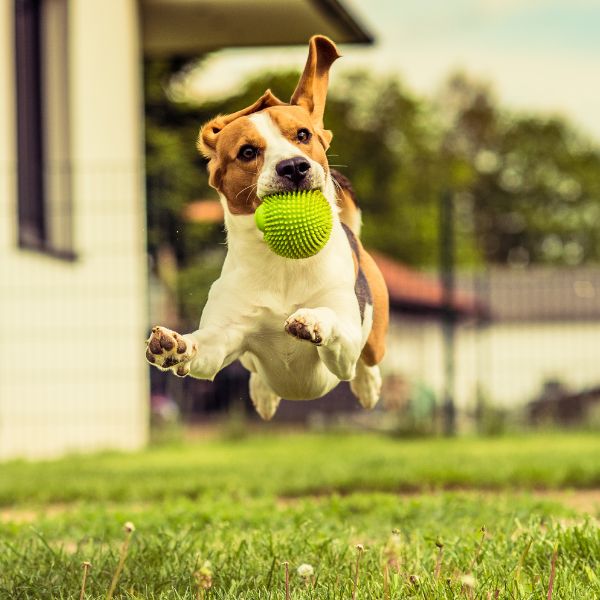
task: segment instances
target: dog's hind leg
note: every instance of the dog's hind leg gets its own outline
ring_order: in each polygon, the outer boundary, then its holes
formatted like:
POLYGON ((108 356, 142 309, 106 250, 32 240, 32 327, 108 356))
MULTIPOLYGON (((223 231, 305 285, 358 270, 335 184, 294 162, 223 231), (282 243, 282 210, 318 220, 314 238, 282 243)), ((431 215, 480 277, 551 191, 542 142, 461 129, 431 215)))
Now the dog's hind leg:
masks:
POLYGON ((356 397, 363 408, 370 409, 374 408, 378 401, 380 396, 382 384, 382 379, 378 365, 372 366, 367 365, 361 357, 356 366, 356 372, 355 376, 350 383, 351 390, 356 397))
POLYGON ((262 419, 266 421, 270 420, 274 415, 279 405, 281 398, 274 392, 257 372, 252 372, 250 377, 249 388, 249 393, 256 410, 262 419))

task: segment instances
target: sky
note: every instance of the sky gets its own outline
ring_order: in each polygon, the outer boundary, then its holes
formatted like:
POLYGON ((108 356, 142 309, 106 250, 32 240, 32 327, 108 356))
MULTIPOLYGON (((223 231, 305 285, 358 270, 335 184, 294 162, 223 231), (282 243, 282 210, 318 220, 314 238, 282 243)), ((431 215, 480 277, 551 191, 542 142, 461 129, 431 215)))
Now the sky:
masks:
MULTIPOLYGON (((585 134, 600 142, 600 0, 342 0, 343 4, 377 38, 374 46, 342 46, 343 59, 335 64, 331 79, 345 70, 363 66, 386 74, 397 74, 408 89, 423 95, 432 95, 454 71, 462 71, 489 84, 503 106, 521 111, 565 116, 585 134)), ((303 66, 307 48, 294 47, 287 49, 245 49, 221 51, 212 55, 192 80, 193 90, 209 90, 213 97, 234 91, 242 80, 266 68, 303 66)))

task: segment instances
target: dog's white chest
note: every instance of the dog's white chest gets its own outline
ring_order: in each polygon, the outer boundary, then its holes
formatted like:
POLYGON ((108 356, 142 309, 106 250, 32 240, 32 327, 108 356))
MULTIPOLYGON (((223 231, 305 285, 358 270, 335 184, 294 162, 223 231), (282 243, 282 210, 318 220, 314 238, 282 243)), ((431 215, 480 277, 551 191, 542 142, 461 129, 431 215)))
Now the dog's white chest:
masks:
POLYGON ((360 329, 360 316, 354 289, 354 275, 351 251, 339 222, 327 246, 317 255, 310 259, 296 260, 284 259, 272 253, 261 240, 252 223, 246 223, 247 227, 240 231, 240 221, 236 219, 235 239, 230 230, 230 249, 221 277, 214 285, 210 295, 210 300, 202 316, 201 324, 220 322, 226 327, 242 325, 246 333, 243 343, 244 353, 241 358, 246 367, 261 374, 277 394, 290 399, 308 399, 321 396, 335 386, 339 380, 322 363, 317 344, 290 336, 284 328, 286 320, 300 308, 311 309, 328 306, 336 313, 349 315, 360 329))

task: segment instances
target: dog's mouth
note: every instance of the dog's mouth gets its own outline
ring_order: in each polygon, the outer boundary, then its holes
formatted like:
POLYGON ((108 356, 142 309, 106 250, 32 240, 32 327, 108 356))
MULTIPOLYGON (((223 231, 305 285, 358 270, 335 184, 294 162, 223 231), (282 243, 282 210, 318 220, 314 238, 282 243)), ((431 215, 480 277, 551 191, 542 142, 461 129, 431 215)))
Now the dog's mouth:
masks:
POLYGON ((316 187, 305 187, 301 186, 292 188, 288 187, 284 187, 268 191, 258 196, 259 201, 262 203, 264 199, 274 196, 290 194, 296 194, 302 192, 319 192, 324 193, 324 189, 320 186, 316 187))
POLYGON ((264 198, 280 194, 318 191, 324 194, 325 190, 323 185, 314 185, 314 182, 308 183, 307 184, 291 185, 284 185, 286 184, 270 186, 267 190, 261 190, 261 193, 257 195, 260 202, 262 202, 264 198))

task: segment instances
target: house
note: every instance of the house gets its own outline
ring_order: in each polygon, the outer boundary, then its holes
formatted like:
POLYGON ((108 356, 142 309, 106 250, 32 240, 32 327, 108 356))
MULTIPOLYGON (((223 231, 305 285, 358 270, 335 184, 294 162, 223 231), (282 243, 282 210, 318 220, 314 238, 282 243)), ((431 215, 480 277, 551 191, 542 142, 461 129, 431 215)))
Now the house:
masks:
POLYGON ((340 42, 369 42, 370 37, 337 0, 275 0, 249 3, 243 0, 5 0, 0 3, 0 339, 5 355, 0 362, 0 457, 42 457, 101 448, 140 448, 148 437, 148 371, 143 350, 148 329, 141 57, 152 55, 194 56, 226 46, 304 44, 312 33, 325 33, 340 42))
MULTIPOLYGON (((553 382, 559 383, 574 394, 597 387, 600 383, 600 362, 597 357, 600 350, 600 270, 596 267, 536 267, 522 268, 494 267, 475 277, 462 278, 461 287, 471 290, 489 307, 490 322, 480 329, 476 341, 477 352, 471 348, 471 356, 476 355, 476 360, 464 360, 465 366, 458 378, 465 393, 469 390, 471 398, 477 385, 494 405, 511 408, 519 407, 539 396, 546 384, 553 382)), ((466 340, 458 348, 458 352, 468 356, 466 340)))
MULTIPOLYGON (((481 401, 500 409, 522 410, 529 401, 540 397, 549 384, 558 384, 568 392, 562 395, 573 399, 572 405, 581 400, 587 404, 600 383, 600 269, 594 267, 564 268, 537 267, 517 268, 494 266, 484 271, 458 274, 455 300, 457 318, 451 355, 454 373, 451 390, 457 409, 463 413, 470 413, 481 401)), ((384 364, 388 374, 399 374, 412 385, 427 388, 438 401, 443 397, 447 380, 443 319, 430 318, 422 311, 418 318, 413 314, 396 311, 392 315, 387 357, 384 364)), ((403 275, 396 264, 397 277, 386 276, 392 297, 395 286, 409 296, 402 304, 410 307, 411 289, 415 288, 408 275, 403 275)), ((436 281, 432 280, 430 288, 424 287, 422 279, 418 286, 422 300, 439 298, 440 290, 435 288, 436 281)), ((378 260, 384 273, 393 266, 378 260)))
POLYGON ((425 273, 411 268, 378 253, 373 253, 373 257, 380 269, 387 284, 390 297, 390 322, 386 355, 382 365, 382 373, 391 385, 384 389, 383 398, 388 408, 402 408, 409 399, 416 401, 416 397, 426 395, 439 404, 447 390, 458 407, 463 408, 463 390, 460 386, 461 358, 457 354, 457 349, 475 340, 481 325, 488 317, 488 308, 473 291, 463 289, 459 284, 450 299, 446 298, 444 289, 439 277, 432 273, 425 273), (449 323, 452 327, 454 340, 450 346, 445 336, 449 323), (448 354, 452 354, 453 374, 447 373, 448 354))

